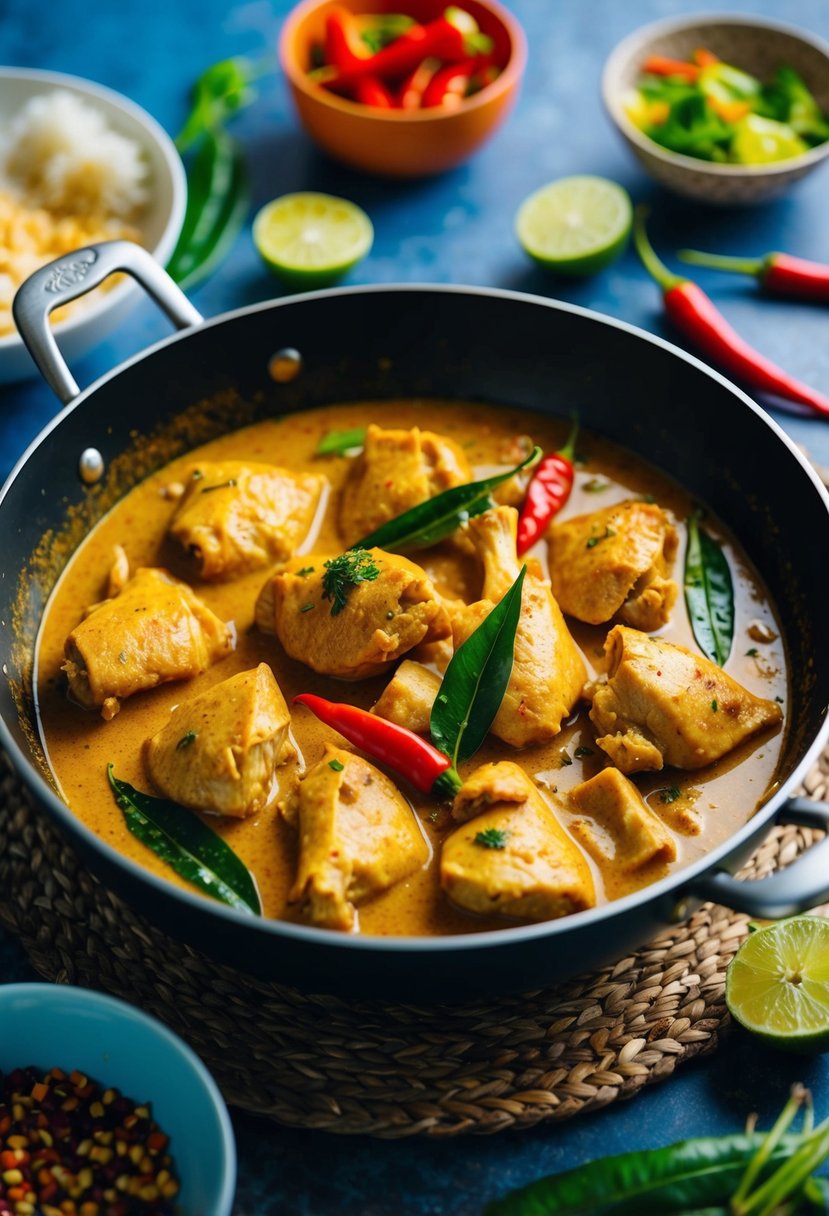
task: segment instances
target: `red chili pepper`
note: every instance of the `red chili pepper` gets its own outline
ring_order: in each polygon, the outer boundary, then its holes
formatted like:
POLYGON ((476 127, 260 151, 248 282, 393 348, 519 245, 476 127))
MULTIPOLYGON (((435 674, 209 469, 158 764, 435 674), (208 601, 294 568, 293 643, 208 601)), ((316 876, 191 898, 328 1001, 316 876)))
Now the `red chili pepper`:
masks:
POLYGON ((400 88, 398 95, 398 105, 405 110, 420 109, 424 94, 432 79, 441 66, 441 60, 431 57, 423 60, 406 78, 400 88))
POLYGON ((353 15, 348 9, 336 7, 329 11, 326 17, 324 47, 326 64, 347 73, 361 68, 368 55, 359 53, 360 40, 353 15))
POLYGON ((477 65, 473 58, 456 64, 447 64, 435 72, 423 93, 422 108, 440 106, 449 109, 458 107, 465 97, 477 65))
POLYGON ((461 788, 461 781, 449 758, 422 737, 407 729, 349 704, 332 702, 313 694, 299 694, 293 698, 293 704, 303 704, 319 719, 369 755, 392 768, 422 792, 452 797, 461 788))
POLYGON ((416 24, 381 50, 345 70, 329 72, 325 69, 315 75, 318 82, 329 87, 350 86, 360 75, 369 74, 385 80, 398 78, 411 71, 426 58, 435 57, 448 62, 462 61, 477 53, 485 53, 491 50, 491 40, 480 32, 474 19, 462 9, 450 7, 438 18, 424 25, 416 24))
POLYGON ((739 336, 701 288, 692 281, 672 274, 656 255, 647 237, 642 209, 637 209, 634 236, 636 247, 646 268, 662 289, 666 313, 676 326, 685 334, 719 367, 759 389, 778 397, 809 406, 821 414, 829 415, 829 398, 788 374, 739 336))
POLYGON ((358 78, 354 85, 354 100, 362 104, 382 109, 391 109, 396 107, 395 99, 388 87, 380 80, 372 76, 358 78))
POLYGON ((829 301, 829 265, 811 261, 780 252, 771 252, 758 259, 733 258, 694 250, 681 250, 678 255, 685 262, 726 271, 754 276, 763 288, 775 294, 813 301, 829 301))
POLYGON ((572 490, 574 478, 573 458, 575 441, 579 424, 575 421, 564 448, 543 458, 533 473, 519 517, 517 533, 517 552, 520 557, 535 543, 544 532, 550 520, 566 503, 572 490))
POLYGON ((698 78, 701 68, 696 64, 664 56, 654 55, 646 59, 642 69, 644 73, 663 76, 681 76, 690 81, 694 81, 698 78))

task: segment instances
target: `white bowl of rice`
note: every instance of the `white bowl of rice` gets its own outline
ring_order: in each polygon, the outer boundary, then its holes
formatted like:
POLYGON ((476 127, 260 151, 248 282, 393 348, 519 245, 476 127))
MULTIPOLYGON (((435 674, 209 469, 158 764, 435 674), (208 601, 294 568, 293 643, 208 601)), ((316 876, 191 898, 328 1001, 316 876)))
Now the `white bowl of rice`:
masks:
MULTIPOLYGON (((19 284, 42 265, 92 242, 126 237, 144 245, 163 267, 172 253, 183 222, 187 191, 183 166, 172 140, 152 117, 133 102, 106 87, 76 77, 34 69, 0 68, 0 383, 24 379, 38 373, 11 319, 11 302, 19 284)), ((122 320, 126 311, 142 297, 132 278, 120 276, 52 313, 55 337, 69 363, 93 347, 122 320)))

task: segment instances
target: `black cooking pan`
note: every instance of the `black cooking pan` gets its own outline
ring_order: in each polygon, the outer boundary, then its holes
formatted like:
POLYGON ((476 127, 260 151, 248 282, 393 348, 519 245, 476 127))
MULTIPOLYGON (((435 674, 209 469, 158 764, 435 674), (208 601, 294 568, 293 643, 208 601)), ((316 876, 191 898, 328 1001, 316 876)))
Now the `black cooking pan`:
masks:
POLYGON ((829 841, 818 844, 781 875, 745 884, 730 876, 776 821, 829 828, 829 807, 788 797, 825 745, 829 731, 829 632, 824 625, 829 593, 829 498, 788 437, 738 389, 704 365, 658 338, 589 311, 516 293, 470 288, 411 286, 331 290, 254 306, 204 322, 145 252, 123 241, 91 247, 35 274, 17 295, 16 319, 42 371, 68 406, 26 451, 0 495, 0 603, 2 672, 0 739, 39 804, 105 882, 166 931, 237 967, 308 989, 423 1000, 447 1000, 537 987, 620 956, 691 912, 700 900, 713 899, 758 917, 777 917, 806 909, 829 897, 829 841), (672 475, 732 527, 777 601, 788 642, 793 695, 777 793, 730 839, 693 865, 629 897, 561 920, 469 936, 427 939, 366 938, 249 917, 164 882, 112 850, 70 813, 53 789, 36 735, 31 691, 34 638, 44 603, 74 544, 122 492, 161 462, 220 431, 255 419, 333 402, 418 396, 501 402, 562 416, 576 409, 585 428, 606 435, 672 475), (91 288, 118 269, 135 275, 183 330, 78 393, 45 322, 50 308, 91 288), (150 432, 163 433, 166 444, 145 441, 150 432))

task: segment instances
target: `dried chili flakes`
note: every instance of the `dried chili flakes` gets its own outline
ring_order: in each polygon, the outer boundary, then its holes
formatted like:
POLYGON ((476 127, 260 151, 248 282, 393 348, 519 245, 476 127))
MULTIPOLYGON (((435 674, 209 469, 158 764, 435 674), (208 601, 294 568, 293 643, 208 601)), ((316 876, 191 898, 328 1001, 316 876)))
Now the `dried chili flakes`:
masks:
POLYGON ((0 1216, 172 1216, 179 1184, 168 1149, 169 1139, 154 1123, 149 1105, 138 1105, 115 1089, 106 1089, 77 1070, 67 1073, 56 1067, 47 1072, 28 1066, 0 1075, 0 1216))

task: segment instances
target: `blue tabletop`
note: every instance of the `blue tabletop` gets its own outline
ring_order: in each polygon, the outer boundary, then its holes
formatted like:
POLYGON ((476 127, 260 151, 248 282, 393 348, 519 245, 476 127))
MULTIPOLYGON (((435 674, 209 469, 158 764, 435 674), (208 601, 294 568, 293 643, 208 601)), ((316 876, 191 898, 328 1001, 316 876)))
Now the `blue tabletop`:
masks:
MULTIPOLYGON (((829 168, 819 169, 782 199, 757 209, 712 210, 675 199, 653 186, 631 159, 601 109, 598 83, 603 60, 621 36, 650 20, 712 7, 672 0, 509 0, 529 36, 530 62, 518 107, 497 136, 468 164, 439 178, 405 184, 376 181, 335 166, 316 151, 297 127, 284 82, 275 70, 261 80, 259 101, 234 122, 252 167, 254 207, 293 189, 323 189, 364 205, 375 223, 376 239, 371 255, 350 275, 351 283, 448 282, 506 287, 564 299, 622 318, 679 342, 661 316, 658 291, 630 251, 596 278, 574 283, 550 278, 526 260, 513 235, 513 214, 527 193, 555 177, 586 172, 614 178, 653 207, 652 237, 666 254, 683 245, 747 254, 783 249, 829 263, 829 168)), ((819 1114, 829 1114, 829 1064, 824 1060, 792 1060, 735 1035, 711 1059, 686 1065, 666 1084, 643 1092, 632 1102, 558 1126, 483 1140, 390 1143, 290 1131, 251 1117, 235 1115, 241 1165, 235 1216, 434 1214, 474 1216, 486 1200, 540 1176, 614 1151, 660 1145, 685 1136, 737 1129, 751 1109, 768 1121, 780 1106, 793 1079, 812 1086, 819 1114)), ((279 27, 289 0, 148 0, 139 7, 104 0, 66 0, 48 9, 30 0, 4 0, 0 60, 7 64, 65 71, 101 82, 132 97, 173 133, 184 121, 188 86, 205 66, 228 55, 274 56, 279 27)), ((758 298, 754 284, 700 271, 696 276, 743 335, 799 377, 829 395, 829 355, 825 309, 758 298)), ((206 316, 279 294, 245 231, 225 264, 192 297, 206 316)), ((0 475, 4 476, 25 446, 54 413, 57 403, 43 383, 34 381, 0 388, 0 475)), ((83 386, 168 332, 167 322, 144 300, 118 333, 72 367, 83 386)), ((774 416, 822 465, 829 465, 829 424, 776 411, 774 416)), ((829 6, 825 0, 787 0, 785 18, 829 39, 829 6)), ((0 934, 0 979, 34 978, 16 943, 0 934)), ((731 11, 782 16, 777 0, 729 0, 731 11)))

